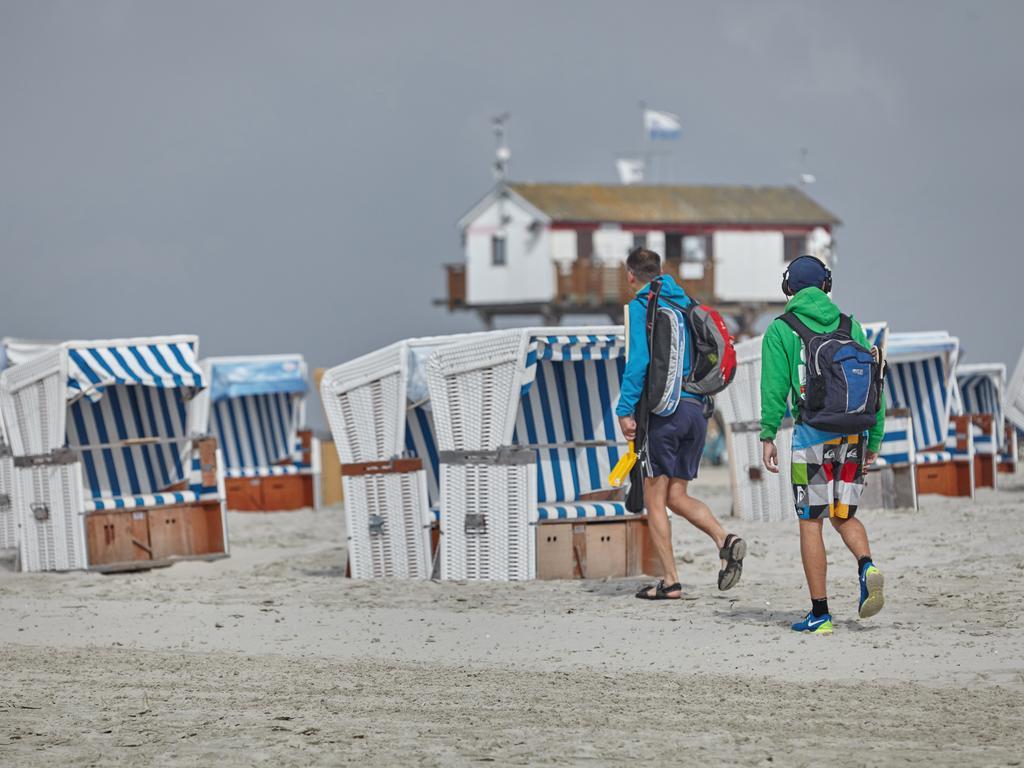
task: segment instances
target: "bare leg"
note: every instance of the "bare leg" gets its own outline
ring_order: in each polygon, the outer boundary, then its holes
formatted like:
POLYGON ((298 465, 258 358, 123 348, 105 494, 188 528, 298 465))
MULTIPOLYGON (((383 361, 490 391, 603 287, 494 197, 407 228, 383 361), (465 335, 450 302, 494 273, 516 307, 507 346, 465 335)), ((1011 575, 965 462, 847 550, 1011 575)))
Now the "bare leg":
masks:
POLYGON ((839 533, 844 543, 857 560, 865 556, 870 557, 870 549, 866 530, 862 523, 856 518, 833 518, 830 522, 839 533))
MULTIPOLYGON (((681 517, 712 538, 716 546, 716 551, 721 549, 724 545, 727 533, 706 504, 702 501, 693 497, 688 494, 688 480, 673 478, 669 482, 667 503, 672 512, 681 517)), ((722 561, 722 567, 725 568, 725 561, 722 561)))
POLYGON ((811 599, 823 599, 827 598, 826 577, 827 569, 826 554, 823 539, 823 528, 821 519, 808 520, 800 519, 799 523, 801 556, 806 578, 810 593, 811 599))
MULTIPOLYGON (((669 478, 665 476, 646 478, 644 482, 644 492, 650 536, 661 567, 661 576, 666 586, 678 583, 678 577, 671 543, 671 528, 666 509, 666 501, 669 485, 669 478)), ((671 591, 669 595, 678 597, 680 593, 671 591)))

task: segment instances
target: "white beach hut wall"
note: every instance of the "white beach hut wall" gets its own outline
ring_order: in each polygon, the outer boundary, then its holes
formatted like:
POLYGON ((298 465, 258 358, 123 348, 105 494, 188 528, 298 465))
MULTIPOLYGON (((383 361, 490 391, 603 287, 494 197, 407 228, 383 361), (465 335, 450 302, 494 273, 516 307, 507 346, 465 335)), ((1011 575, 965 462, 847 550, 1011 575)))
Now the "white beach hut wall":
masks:
POLYGON ((321 471, 319 441, 305 425, 309 381, 307 364, 300 354, 219 357, 207 358, 200 363, 209 386, 197 395, 195 405, 203 431, 216 437, 224 462, 227 507, 236 511, 278 511, 320 507, 321 471))
POLYGON ((198 340, 195 335, 65 342, 3 372, 0 378, 0 398, 15 464, 14 503, 22 566, 24 570, 129 569, 168 563, 175 559, 221 557, 228 553, 223 478, 215 442, 198 435, 192 397, 205 383, 196 359, 198 340))
POLYGON ((649 569, 650 555, 645 518, 627 513, 621 492, 610 489, 608 475, 626 446, 614 414, 625 361, 625 343, 622 326, 514 329, 437 349, 428 362, 428 379, 440 457, 440 578, 506 580, 637 575, 649 569))

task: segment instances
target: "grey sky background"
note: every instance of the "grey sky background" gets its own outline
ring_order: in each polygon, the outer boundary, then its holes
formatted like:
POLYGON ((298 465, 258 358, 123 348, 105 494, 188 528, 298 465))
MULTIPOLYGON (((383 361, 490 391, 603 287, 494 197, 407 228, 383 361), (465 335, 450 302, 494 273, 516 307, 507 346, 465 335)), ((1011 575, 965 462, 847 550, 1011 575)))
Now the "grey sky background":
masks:
POLYGON ((490 115, 511 111, 512 178, 539 181, 615 181, 613 156, 640 144, 639 100, 682 116, 685 136, 673 145, 673 182, 791 184, 799 171, 799 148, 809 148, 808 169, 819 177, 810 194, 841 217, 836 297, 862 320, 887 319, 896 330, 948 329, 960 336, 969 361, 1015 361, 1024 341, 1018 304, 1024 277, 1020 240, 1024 121, 1024 3, 628 2, 14 2, 0 2, 0 335, 64 339, 197 331, 204 355, 301 351, 312 365, 333 365, 402 337, 478 328, 474 315, 449 315, 429 302, 444 292, 441 264, 461 259, 455 221, 492 186, 490 115))

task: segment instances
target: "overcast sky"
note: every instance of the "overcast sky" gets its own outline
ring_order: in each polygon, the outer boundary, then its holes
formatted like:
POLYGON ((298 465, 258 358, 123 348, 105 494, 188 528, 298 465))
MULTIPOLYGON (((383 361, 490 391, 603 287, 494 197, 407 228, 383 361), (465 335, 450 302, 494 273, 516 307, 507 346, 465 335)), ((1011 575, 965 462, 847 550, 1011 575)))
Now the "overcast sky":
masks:
POLYGON ((63 339, 197 332, 204 355, 301 351, 313 365, 333 365, 402 337, 477 328, 473 315, 452 316, 430 304, 445 291, 441 264, 461 259, 456 222, 492 185, 490 116, 509 110, 513 179, 615 182, 614 155, 637 146, 641 135, 638 100, 681 115, 685 136, 673 145, 672 180, 684 183, 792 184, 800 170, 799 149, 807 146, 812 196, 841 217, 836 296, 847 310, 866 320, 887 319, 896 330, 948 329, 960 336, 969 360, 1015 362, 1024 342, 1019 295, 1024 283, 1021 239, 1024 115, 1024 3, 1016 2, 509 2, 57 2, 0 0, 0 335, 63 339))

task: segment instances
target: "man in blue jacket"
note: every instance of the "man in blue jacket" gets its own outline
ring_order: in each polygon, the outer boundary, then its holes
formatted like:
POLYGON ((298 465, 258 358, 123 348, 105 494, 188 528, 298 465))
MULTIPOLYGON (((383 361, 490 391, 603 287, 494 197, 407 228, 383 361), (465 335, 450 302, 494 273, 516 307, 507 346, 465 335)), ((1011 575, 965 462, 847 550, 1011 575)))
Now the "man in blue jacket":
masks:
MULTIPOLYGON (((688 494, 688 483, 696 478, 705 442, 707 419, 703 397, 684 392, 676 409, 671 415, 647 417, 647 459, 650 471, 643 487, 650 534, 662 571, 659 582, 638 592, 636 597, 644 599, 680 599, 681 591, 672 546, 667 507, 713 539, 722 562, 718 580, 719 590, 731 589, 740 579, 746 543, 734 534, 728 534, 705 503, 688 494)), ((629 284, 638 290, 635 298, 629 303, 627 322, 628 342, 627 361, 616 412, 624 437, 634 439, 637 429, 636 410, 647 382, 649 355, 646 321, 650 282, 661 280, 660 306, 667 300, 683 308, 692 301, 669 275, 661 274, 661 256, 645 248, 636 248, 628 256, 626 265, 629 284)), ((683 374, 689 373, 690 351, 687 344, 684 354, 683 374)))

